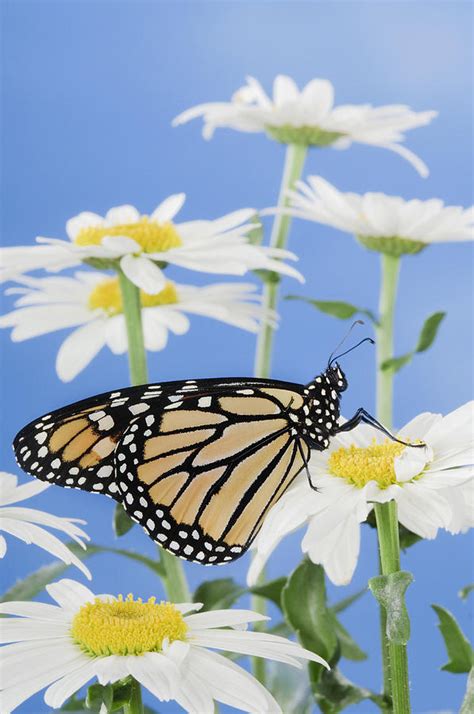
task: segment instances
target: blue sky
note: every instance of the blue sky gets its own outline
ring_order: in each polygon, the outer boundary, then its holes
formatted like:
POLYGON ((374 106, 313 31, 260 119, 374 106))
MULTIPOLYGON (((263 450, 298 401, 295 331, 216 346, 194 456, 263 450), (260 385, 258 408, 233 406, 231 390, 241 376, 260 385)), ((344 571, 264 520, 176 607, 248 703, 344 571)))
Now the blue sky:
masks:
MULTIPOLYGON (((356 146, 347 151, 312 150, 304 173, 319 173, 345 191, 379 190, 409 198, 442 198, 449 204, 468 205, 472 202, 472 153, 471 4, 467 2, 192 2, 30 1, 4 2, 4 70, 3 93, 4 155, 2 238, 5 245, 30 245, 37 234, 63 238, 65 220, 84 209, 102 213, 115 204, 131 203, 147 214, 170 193, 186 191, 188 198, 180 219, 213 218, 243 206, 265 207, 275 204, 284 156, 283 148, 263 137, 222 130, 209 143, 202 139, 199 121, 172 130, 170 120, 185 108, 204 101, 228 99, 250 73, 259 78, 267 89, 278 72, 290 74, 300 85, 317 76, 334 82, 337 103, 409 104, 416 110, 437 109, 441 114, 429 127, 409 132, 407 145, 427 161, 432 173, 425 181, 401 158, 382 149, 356 146)), ((425 317, 438 309, 448 315, 432 350, 418 357, 396 379, 395 420, 398 425, 424 410, 448 412, 472 396, 472 249, 468 244, 439 245, 403 261, 396 324, 396 352, 412 348, 425 317)), ((436 541, 418 544, 405 555, 403 566, 416 574, 407 598, 413 622, 410 656, 414 712, 455 710, 461 701, 465 677, 437 671, 446 659, 430 604, 436 602, 453 610, 467 631, 473 604, 460 602, 456 592, 473 578, 472 537, 441 535, 436 541)), ((9 445, 18 428, 41 413, 96 393, 128 384, 127 361, 104 351, 73 383, 61 385, 54 372, 54 356, 65 335, 61 333, 14 345, 2 330, 3 382, 2 468, 17 471, 9 445)), ((347 300, 373 309, 378 302, 378 259, 344 233, 295 220, 290 241, 307 281, 303 287, 286 278, 281 293, 297 292, 313 298, 347 300)), ((252 374, 254 336, 196 317, 188 336, 172 338, 166 351, 149 356, 152 379, 252 374)), ((321 369, 347 325, 293 302, 281 303, 282 324, 275 345, 273 377, 305 382, 321 369)), ((37 499, 38 506, 59 514, 86 518, 93 541, 111 544, 111 503, 95 496, 53 488, 37 499)), ((375 604, 368 595, 343 616, 349 630, 372 655, 366 664, 345 663, 344 674, 369 687, 381 685, 377 647, 378 627, 375 604)), ((137 566, 124 571, 112 557, 91 560, 97 591, 135 591, 146 596, 156 591, 156 580, 137 566)), ((374 410, 373 353, 365 347, 347 359, 345 366, 350 385, 342 407, 348 416, 359 406, 374 410)), ((1 566, 5 587, 50 559, 34 548, 12 544, 1 566)), ((377 567, 374 533, 364 531, 360 563, 351 587, 328 590, 334 599, 364 586, 377 567)), ((280 547, 269 565, 270 576, 291 572, 299 557, 297 535, 280 547)), ((194 586, 207 577, 245 577, 247 558, 214 571, 190 564, 186 569, 194 586)), ((122 544, 153 554, 153 544, 136 528, 124 540, 122 544)), ((205 284, 208 276, 172 270, 178 280, 205 284)), ((38 698, 25 704, 19 712, 35 714, 44 707, 38 698)), ((177 712, 173 705, 159 705, 160 712, 177 712)))

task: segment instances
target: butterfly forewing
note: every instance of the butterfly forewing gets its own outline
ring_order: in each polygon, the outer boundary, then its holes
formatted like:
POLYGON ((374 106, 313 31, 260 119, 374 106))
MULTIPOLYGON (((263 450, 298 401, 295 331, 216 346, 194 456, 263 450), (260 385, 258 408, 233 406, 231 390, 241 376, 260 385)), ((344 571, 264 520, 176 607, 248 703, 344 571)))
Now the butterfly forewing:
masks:
POLYGON ((160 411, 154 410, 136 419, 123 436, 115 451, 118 486, 123 496, 123 504, 131 516, 142 525, 152 538, 172 552, 185 558, 206 564, 218 564, 238 558, 249 546, 260 528, 266 512, 285 491, 309 458, 309 448, 300 439, 288 414, 288 409, 302 406, 302 398, 297 386, 274 383, 270 386, 256 380, 247 380, 246 384, 221 385, 216 392, 205 395, 200 383, 195 393, 168 395, 168 402, 160 411))
POLYGON ((152 406, 163 394, 160 385, 147 385, 147 387, 133 388, 102 394, 48 414, 31 423, 19 432, 14 441, 14 449, 17 460, 22 469, 41 480, 68 487, 105 494, 121 500, 115 478, 114 451, 122 434, 139 415, 150 410, 152 406))

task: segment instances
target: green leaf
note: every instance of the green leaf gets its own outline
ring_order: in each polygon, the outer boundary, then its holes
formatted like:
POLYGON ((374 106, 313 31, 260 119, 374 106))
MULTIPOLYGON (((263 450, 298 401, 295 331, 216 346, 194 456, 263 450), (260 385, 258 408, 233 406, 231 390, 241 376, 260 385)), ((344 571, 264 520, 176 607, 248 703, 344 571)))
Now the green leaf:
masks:
POLYGON ((359 599, 365 594, 366 594, 368 590, 367 588, 364 588, 351 595, 346 597, 335 603, 330 607, 331 611, 335 614, 342 612, 359 599))
POLYGON ((459 626, 454 616, 446 609, 438 605, 432 605, 433 610, 435 611, 439 619, 438 626, 444 641, 449 659, 448 663, 442 666, 441 670, 457 673, 470 672, 471 668, 474 664, 474 653, 472 648, 459 626))
POLYGON ((377 576, 369 580, 369 587, 372 592, 379 603, 385 610, 387 617, 386 631, 388 639, 395 644, 404 645, 408 642, 410 634, 410 623, 404 599, 406 590, 409 585, 413 580, 412 574, 405 571, 400 571, 386 575, 377 576))
POLYGON ((236 600, 242 595, 246 593, 246 589, 239 585, 231 578, 224 578, 202 583, 196 590, 193 596, 193 601, 203 603, 203 610, 224 609, 231 607, 236 600))
POLYGON ((267 667, 267 671, 266 686, 271 692, 279 704, 282 711, 288 713, 294 712, 300 714, 312 714, 314 701, 309 682, 308 674, 306 669, 299 669, 277 662, 268 662, 267 667))
POLYGON ((401 549, 405 551, 409 547, 422 540, 421 536, 414 533, 399 523, 399 540, 401 549))
POLYGON ((411 362, 413 358, 414 352, 411 352, 404 355, 397 357, 391 358, 382 362, 381 367, 381 371, 386 371, 390 370, 394 373, 398 372, 402 367, 411 362))
POLYGON ((374 313, 368 309, 359 307, 347 302, 341 301, 324 301, 307 298, 303 296, 293 295, 287 295, 284 299, 291 300, 299 300, 311 305, 320 311, 324 313, 343 320, 349 319, 357 314, 361 314, 366 316, 371 320, 373 324, 378 324, 374 313))
POLYGON ((322 672, 315 698, 323 714, 336 714, 348 706, 369 700, 375 703, 383 710, 387 710, 389 703, 385 697, 365 688, 360 687, 349 680, 335 667, 331 670, 322 672))
POLYGON ((367 654, 358 645, 346 629, 334 614, 334 627, 340 646, 341 656, 352 661, 362 661, 367 659, 367 654))
POLYGON ((422 328, 415 351, 418 353, 425 351, 432 345, 436 337, 440 325, 447 314, 444 312, 436 312, 427 318, 422 328))
POLYGON ((56 711, 63 712, 74 712, 77 714, 77 712, 84 712, 86 709, 85 698, 78 698, 74 695, 64 703, 61 708, 56 711))
MULTIPOLYGON (((282 603, 285 617, 296 633, 302 645, 325 659, 332 664, 339 652, 339 645, 334 626, 334 617, 327 607, 324 570, 320 565, 315 565, 306 558, 290 576, 287 583, 282 592, 282 603)), ((310 678, 314 689, 324 667, 310 662, 310 678)))
MULTIPOLYGON (((0 598, 0 602, 11 601, 21 601, 33 599, 36 595, 44 589, 46 585, 56 579, 66 571, 70 566, 60 561, 43 566, 23 579, 18 581, 5 593, 0 598)), ((65 543, 69 549, 79 558, 83 560, 95 554, 94 548, 90 546, 85 550, 75 542, 65 543)))
POLYGON ((268 599, 275 603, 281 610, 282 606, 281 599, 283 589, 287 583, 288 578, 284 576, 278 578, 260 585, 250 588, 250 592, 256 595, 259 595, 268 599))
POLYGON ((466 586, 461 589, 458 594, 461 599, 466 599, 471 592, 474 591, 474 583, 466 586))
POLYGON ((474 667, 472 667, 469 674, 467 682, 466 692, 461 707, 459 714, 471 714, 474 710, 474 667))
POLYGON ((112 710, 113 694, 113 686, 110 684, 104 686, 98 683, 96 683, 88 687, 85 703, 87 708, 88 709, 98 713, 103 703, 105 705, 108 713, 112 710))
POLYGON ((126 512, 121 504, 117 503, 114 511, 113 520, 113 526, 114 532, 117 537, 120 537, 126 534, 135 524, 134 522, 126 512))
POLYGON ((422 327, 415 349, 401 356, 388 359, 381 364, 381 369, 385 371, 389 370, 395 373, 401 369, 406 364, 411 362, 415 354, 426 351, 433 343, 436 337, 440 325, 446 315, 446 312, 436 312, 426 319, 422 327))
MULTIPOLYGON (((55 580, 59 577, 71 566, 62 562, 57 562, 42 567, 17 583, 0 597, 0 602, 11 601, 21 601, 33 599, 39 593, 51 582, 55 580)), ((122 556, 146 566, 156 574, 161 576, 163 573, 160 563, 140 554, 130 550, 99 546, 94 544, 89 544, 87 550, 83 550, 76 542, 66 544, 69 549, 78 557, 84 559, 100 553, 111 553, 122 556)))

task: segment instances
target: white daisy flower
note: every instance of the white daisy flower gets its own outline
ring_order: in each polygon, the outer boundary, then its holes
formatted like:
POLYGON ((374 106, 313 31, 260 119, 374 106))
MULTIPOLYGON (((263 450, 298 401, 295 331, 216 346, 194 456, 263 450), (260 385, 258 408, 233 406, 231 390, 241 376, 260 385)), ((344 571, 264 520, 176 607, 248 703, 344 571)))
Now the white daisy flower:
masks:
POLYGON ((242 209, 215 220, 197 220, 177 224, 173 220, 185 201, 185 194, 177 194, 169 197, 158 206, 150 216, 141 215, 134 206, 124 205, 110 209, 104 217, 87 211, 70 219, 65 226, 70 241, 37 237, 38 246, 7 247, 0 250, 0 259, 3 266, 0 271, 0 280, 9 280, 23 273, 42 268, 55 271, 89 262, 96 267, 120 267, 131 282, 150 294, 157 294, 165 287, 166 281, 162 268, 168 264, 202 272, 241 275, 252 269, 265 269, 302 279, 298 271, 282 262, 284 258, 296 259, 295 255, 283 250, 252 245, 248 234, 256 228, 254 209, 242 209))
POLYGON ((474 510, 472 506, 474 479, 474 402, 470 402, 445 416, 429 413, 421 413, 399 431, 400 439, 412 442, 423 441, 427 447, 414 449, 389 440, 369 426, 362 425, 350 432, 339 434, 332 439, 329 448, 323 452, 313 452, 309 466, 316 492, 309 487, 306 475, 302 475, 269 513, 256 541, 256 556, 249 570, 248 582, 254 584, 263 565, 281 540, 288 534, 306 523, 307 529, 302 541, 302 549, 314 563, 322 564, 333 583, 340 585, 349 583, 356 567, 360 545, 360 524, 366 520, 375 502, 383 503, 392 500, 397 502, 399 523, 423 538, 434 539, 440 527, 455 533, 474 527, 474 510))
POLYGON ((474 206, 467 209, 457 206, 445 206, 441 199, 419 200, 409 200, 380 193, 355 194, 342 192, 320 176, 309 176, 306 183, 302 181, 296 182, 296 189, 288 192, 290 199, 290 213, 295 216, 327 225, 355 235, 365 247, 398 255, 402 253, 417 253, 427 245, 433 243, 474 240, 474 206))
MULTIPOLYGON (((58 517, 46 512, 30 508, 20 507, 13 505, 39 494, 49 488, 50 484, 34 481, 19 485, 15 475, 0 471, 0 530, 13 536, 28 544, 35 544, 55 557, 67 564, 75 565, 91 580, 91 576, 88 569, 75 554, 54 535, 41 526, 45 526, 64 533, 78 543, 81 547, 86 548, 82 540, 89 540, 88 535, 75 524, 84 524, 83 520, 58 517)), ((7 549, 6 539, 0 534, 0 559, 5 556, 7 549)))
MULTIPOLYGON (((23 278, 18 280, 24 287, 8 289, 7 293, 20 295, 14 310, 0 317, 0 327, 12 328, 12 341, 20 341, 65 328, 75 328, 62 343, 57 356, 56 367, 59 378, 66 382, 71 380, 90 363, 103 346, 108 346, 115 355, 127 352, 127 335, 118 278, 96 271, 76 273, 74 277, 23 278)), ((145 348, 153 352, 166 348, 169 331, 180 336, 188 331, 190 323, 186 313, 206 316, 255 333, 263 320, 276 325, 276 314, 272 313, 266 318, 255 285, 244 283, 221 283, 200 287, 178 284, 168 281, 160 292, 152 295, 141 292, 142 314, 145 348)))
POLYGON ((246 623, 267 619, 260 614, 245 610, 217 610, 195 614, 187 614, 203 606, 194 604, 156 603, 154 597, 145 602, 130 595, 125 599, 106 595, 96 596, 86 587, 72 580, 65 579, 46 587, 56 605, 33 602, 7 602, 0 604, 0 614, 17 616, 2 620, 1 635, 6 645, 0 649, 0 659, 2 675, 1 712, 8 714, 30 697, 46 687, 45 702, 51 708, 58 708, 70 697, 95 677, 103 685, 131 676, 161 701, 176 700, 189 714, 214 714, 214 700, 246 712, 276 714, 282 710, 269 692, 247 672, 227 658, 207 648, 261 657, 300 667, 300 660, 310 660, 328 666, 322 658, 285 638, 261 632, 245 631, 246 623))
POLYGON ((284 143, 292 143, 346 149, 354 142, 378 146, 394 151, 410 162, 422 176, 428 175, 428 170, 423 161, 400 143, 405 140, 404 131, 429 124, 437 115, 436 111, 415 112, 405 105, 391 105, 375 107, 369 104, 361 105, 341 105, 334 108, 334 87, 327 79, 313 79, 300 91, 291 77, 279 75, 274 79, 272 99, 268 96, 259 82, 253 77, 247 77, 247 83, 234 94, 230 102, 214 102, 198 105, 183 112, 172 121, 175 126, 201 116, 204 120, 203 136, 210 139, 217 127, 226 127, 246 132, 265 132, 275 139, 284 143))

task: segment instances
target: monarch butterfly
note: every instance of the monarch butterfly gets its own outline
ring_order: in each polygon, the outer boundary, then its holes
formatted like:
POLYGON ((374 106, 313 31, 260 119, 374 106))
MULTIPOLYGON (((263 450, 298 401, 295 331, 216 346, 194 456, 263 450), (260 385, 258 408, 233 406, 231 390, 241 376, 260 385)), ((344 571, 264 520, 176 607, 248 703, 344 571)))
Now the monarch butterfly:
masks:
POLYGON ((325 450, 332 436, 366 422, 392 436, 362 408, 350 420, 340 425, 340 395, 347 387, 347 380, 335 358, 329 358, 327 369, 306 385, 267 379, 249 378, 189 380, 137 386, 92 397, 48 414, 24 427, 14 439, 15 454, 20 467, 38 479, 65 487, 105 494, 121 503, 131 517, 140 524, 152 539, 174 554, 204 564, 221 564, 237 559, 247 550, 261 527, 264 517, 303 469, 307 467, 311 449, 325 450))

